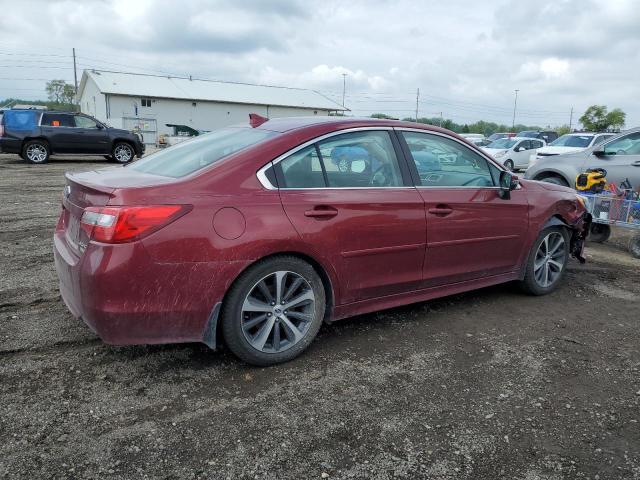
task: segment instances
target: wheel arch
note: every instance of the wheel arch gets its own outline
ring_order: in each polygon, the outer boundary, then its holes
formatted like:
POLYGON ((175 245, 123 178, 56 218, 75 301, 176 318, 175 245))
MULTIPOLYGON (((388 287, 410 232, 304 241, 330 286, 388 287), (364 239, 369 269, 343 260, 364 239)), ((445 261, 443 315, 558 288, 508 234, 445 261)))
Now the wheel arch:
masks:
POLYGON ((572 184, 572 180, 567 178, 565 174, 557 170, 553 169, 544 170, 536 174, 533 180, 540 181, 544 181, 544 179, 552 177, 558 177, 565 181, 570 187, 572 184))
POLYGON ((335 305, 336 294, 334 288, 334 283, 326 268, 322 264, 322 263, 310 255, 299 251, 281 251, 271 253, 248 263, 242 268, 228 285, 221 301, 217 302, 213 307, 204 330, 203 341, 206 345, 215 350, 223 341, 219 325, 221 319, 220 314, 227 299, 229 291, 238 280, 248 269, 261 262, 277 257, 285 256, 297 258, 311 265, 320 277, 325 291, 326 301, 326 307, 323 321, 329 323, 331 319, 335 305))
POLYGON ((52 153, 51 144, 49 140, 46 137, 38 135, 39 136, 30 136, 23 138, 21 145, 21 151, 23 150, 26 144, 27 143, 34 140, 38 140, 43 142, 46 143, 50 154, 52 153))

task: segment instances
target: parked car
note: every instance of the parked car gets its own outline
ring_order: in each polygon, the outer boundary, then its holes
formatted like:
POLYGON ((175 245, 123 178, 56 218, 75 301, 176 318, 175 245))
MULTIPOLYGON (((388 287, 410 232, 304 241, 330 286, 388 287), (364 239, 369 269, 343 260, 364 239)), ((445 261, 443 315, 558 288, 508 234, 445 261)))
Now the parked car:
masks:
POLYGON ((558 136, 557 132, 553 131, 535 131, 521 131, 515 136, 523 138, 535 138, 544 140, 548 144, 556 140, 558 136))
POLYGON ((11 109, 5 111, 0 122, 0 152, 19 154, 23 159, 36 164, 46 163, 53 154, 75 154, 107 156, 120 163, 126 163, 133 160, 135 156, 142 157, 145 147, 139 136, 129 131, 112 128, 85 114, 70 112, 44 111, 28 109, 11 109))
POLYGON ((537 139, 513 137, 511 138, 503 138, 495 141, 482 149, 505 166, 509 170, 527 169, 530 156, 545 145, 545 141, 537 139))
POLYGON ((502 133, 495 133, 489 136, 488 139, 491 142, 495 141, 502 138, 508 138, 515 137, 517 133, 511 132, 504 132, 502 133))
POLYGON ((472 143, 479 146, 482 146, 486 144, 487 140, 485 136, 481 134, 465 133, 463 133, 459 135, 472 143))
POLYGON ((63 298, 72 314, 79 317, 108 344, 203 342, 214 349, 219 336, 239 358, 256 365, 268 365, 296 358, 313 341, 323 321, 329 321, 505 282, 518 281, 525 290, 539 296, 557 288, 571 254, 578 255, 585 221, 583 205, 571 189, 536 182, 522 181, 459 136, 439 128, 407 122, 329 117, 265 119, 254 116, 249 127, 227 127, 160 151, 122 168, 67 174, 61 215, 54 234, 55 262, 63 298), (457 159, 452 163, 439 162, 439 151, 457 159))
POLYGON ((165 148, 191 139, 207 132, 203 130, 198 130, 186 125, 172 124, 166 124, 166 126, 172 128, 172 134, 163 134, 158 137, 158 146, 161 148, 165 148))
POLYGON ((592 133, 587 132, 583 133, 576 133, 566 134, 554 141, 549 145, 538 150, 535 155, 531 157, 530 164, 540 159, 545 157, 558 155, 568 153, 577 152, 601 143, 605 140, 614 136, 612 133, 592 133))
POLYGON ((607 171, 606 179, 619 185, 627 179, 636 190, 640 187, 640 128, 635 128, 616 135, 586 149, 578 152, 547 157, 538 159, 526 172, 525 178, 574 187, 577 176, 590 168, 603 168, 607 171))

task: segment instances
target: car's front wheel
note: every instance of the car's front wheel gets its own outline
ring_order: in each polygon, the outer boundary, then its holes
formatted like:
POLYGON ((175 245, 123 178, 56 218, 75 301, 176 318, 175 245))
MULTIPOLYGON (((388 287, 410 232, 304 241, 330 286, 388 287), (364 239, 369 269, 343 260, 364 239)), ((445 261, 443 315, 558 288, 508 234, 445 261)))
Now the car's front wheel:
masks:
POLYGON ((288 361, 296 357, 308 347, 318 332, 323 320, 326 306, 325 290, 320 277, 313 267, 299 258, 288 256, 279 256, 257 263, 240 276, 231 288, 225 300, 222 313, 222 330, 225 341, 230 350, 237 356, 248 363, 259 366, 266 366, 288 361))
POLYGON ((510 171, 514 171, 514 162, 510 159, 509 159, 504 162, 504 166, 510 171))
POLYGON ((535 295, 545 295, 556 289, 565 272, 569 258, 570 242, 566 228, 560 227, 550 227, 545 229, 539 234, 527 259, 525 277, 520 283, 522 288, 528 293, 535 295))
POLYGON ((46 163, 49 159, 50 154, 48 145, 45 141, 39 140, 32 140, 25 143, 23 147, 22 153, 21 157, 29 162, 37 164, 41 164, 46 163))
POLYGON ((125 142, 119 142, 114 145, 112 154, 112 158, 119 163, 127 163, 131 161, 134 157, 135 153, 132 146, 125 142))
POLYGON ((542 178, 540 178, 541 181, 557 185, 566 186, 564 187, 569 187, 568 183, 565 179, 561 177, 556 175, 551 175, 553 176, 549 176, 542 178))

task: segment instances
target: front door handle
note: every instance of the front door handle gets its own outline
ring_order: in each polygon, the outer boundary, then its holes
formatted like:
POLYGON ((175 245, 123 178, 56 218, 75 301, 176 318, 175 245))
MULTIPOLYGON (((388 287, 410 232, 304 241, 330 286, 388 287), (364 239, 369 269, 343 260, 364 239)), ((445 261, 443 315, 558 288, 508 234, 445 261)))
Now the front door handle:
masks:
POLYGON ((429 208, 428 211, 431 214, 438 216, 446 216, 452 213, 453 209, 445 205, 438 205, 435 207, 429 208))
POLYGON ((631 165, 636 167, 640 167, 640 161, 636 161, 631 164, 631 165))
POLYGON ((306 217, 321 218, 329 218, 334 217, 339 213, 336 209, 332 207, 315 207, 314 209, 305 211, 304 214, 306 217))

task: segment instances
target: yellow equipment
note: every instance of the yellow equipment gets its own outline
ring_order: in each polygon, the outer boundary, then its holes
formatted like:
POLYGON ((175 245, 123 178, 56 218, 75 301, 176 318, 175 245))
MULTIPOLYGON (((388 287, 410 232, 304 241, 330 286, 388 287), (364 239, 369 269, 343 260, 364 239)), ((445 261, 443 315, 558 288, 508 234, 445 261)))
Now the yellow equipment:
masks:
POLYGON ((606 176, 606 170, 599 168, 585 170, 587 171, 581 174, 576 177, 575 187, 577 191, 595 193, 600 193, 604 190, 607 183, 606 176))

